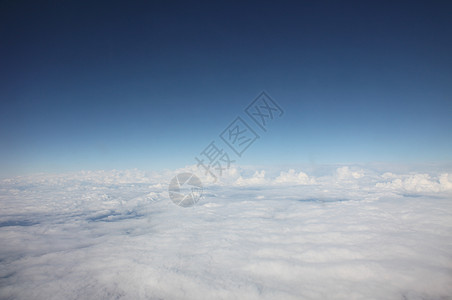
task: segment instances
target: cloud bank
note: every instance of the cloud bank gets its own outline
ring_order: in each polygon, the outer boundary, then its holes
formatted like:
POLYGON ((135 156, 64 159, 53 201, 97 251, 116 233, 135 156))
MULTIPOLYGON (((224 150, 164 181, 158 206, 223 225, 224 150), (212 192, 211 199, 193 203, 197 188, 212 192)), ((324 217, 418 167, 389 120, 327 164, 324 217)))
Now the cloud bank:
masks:
POLYGON ((278 170, 233 166, 216 182, 199 172, 195 166, 161 172, 125 171, 91 171, 63 174, 42 174, 4 179, 0 184, 0 299, 450 299, 452 290, 452 172, 443 168, 404 171, 351 165, 300 169, 292 168, 278 170), (183 171, 195 171, 205 184, 205 195, 194 208, 181 208, 173 204, 168 197, 167 185, 173 176, 183 171))

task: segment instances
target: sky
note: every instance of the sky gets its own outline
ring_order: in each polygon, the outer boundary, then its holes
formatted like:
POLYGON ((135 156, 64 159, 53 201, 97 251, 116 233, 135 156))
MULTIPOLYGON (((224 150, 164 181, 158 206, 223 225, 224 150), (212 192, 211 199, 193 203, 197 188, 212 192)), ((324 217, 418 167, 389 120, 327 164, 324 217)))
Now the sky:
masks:
POLYGON ((452 294, 452 20, 452 4, 445 1, 236 1, 24 1, 0 0, 0 299, 411 299, 449 299, 452 294), (229 164, 217 178, 202 169, 200 161, 214 167, 213 161, 229 164))
POLYGON ((387 162, 392 163, 450 163, 452 159, 452 33, 451 4, 445 1, 340 1, 279 2, 261 1, 241 3, 184 1, 1 1, 0 7, 0 176, 45 172, 133 168, 156 170, 181 167, 195 163, 195 157, 213 140, 221 142, 219 135, 238 115, 251 124, 244 110, 263 90, 285 111, 283 115, 272 123, 267 132, 256 130, 260 137, 241 157, 230 155, 242 165, 349 163, 387 162))

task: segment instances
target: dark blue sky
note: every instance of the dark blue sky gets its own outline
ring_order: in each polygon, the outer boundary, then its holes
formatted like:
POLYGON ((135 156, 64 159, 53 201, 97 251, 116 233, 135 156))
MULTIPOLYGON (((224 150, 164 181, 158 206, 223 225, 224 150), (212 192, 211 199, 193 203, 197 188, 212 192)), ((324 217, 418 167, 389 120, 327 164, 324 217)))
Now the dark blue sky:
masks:
POLYGON ((32 172, 89 169, 137 168, 150 169, 173 168, 195 163, 194 156, 204 149, 264 89, 285 109, 284 117, 273 124, 238 162, 246 164, 275 164, 364 162, 451 162, 452 155, 452 4, 445 1, 382 1, 236 2, 105 1, 1 1, 0 6, 0 163, 2 175, 32 172))

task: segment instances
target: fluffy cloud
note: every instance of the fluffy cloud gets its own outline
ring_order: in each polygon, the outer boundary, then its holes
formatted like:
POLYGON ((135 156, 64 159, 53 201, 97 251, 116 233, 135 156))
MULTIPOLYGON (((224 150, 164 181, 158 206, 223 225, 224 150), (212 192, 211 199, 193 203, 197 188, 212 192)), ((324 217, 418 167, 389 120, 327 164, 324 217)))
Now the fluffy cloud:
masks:
POLYGON ((239 186, 249 186, 262 185, 267 183, 267 181, 265 177, 265 170, 260 170, 262 171, 256 171, 252 176, 248 178, 243 178, 241 175, 235 182, 235 184, 239 186))
POLYGON ((428 174, 419 174, 397 175, 390 173, 386 173, 381 176, 387 181, 377 183, 375 187, 379 188, 393 190, 397 190, 407 192, 431 192, 452 191, 452 177, 448 173, 444 173, 433 177, 428 174))
POLYGON ((337 177, 339 180, 343 180, 358 179, 364 176, 364 172, 363 170, 351 171, 349 166, 344 166, 343 167, 337 168, 336 173, 337 177))
POLYGON ((302 172, 301 171, 297 173, 294 169, 291 169, 287 172, 281 171, 279 176, 275 178, 276 179, 272 182, 275 184, 297 184, 304 185, 315 184, 316 180, 313 178, 309 178, 309 177, 306 173, 302 172))
POLYGON ((6 179, 0 182, 0 299, 298 299, 447 299, 452 293, 452 246, 449 242, 452 238, 452 178, 450 171, 439 168, 437 172, 424 171, 405 173, 395 169, 378 172, 369 168, 352 166, 333 166, 323 171, 294 169, 273 171, 234 166, 215 182, 200 172, 207 193, 196 207, 182 208, 175 205, 168 198, 167 185, 172 176, 183 171, 197 172, 196 166, 188 166, 182 169, 157 173, 138 171, 90 171, 67 174, 44 174, 6 179))

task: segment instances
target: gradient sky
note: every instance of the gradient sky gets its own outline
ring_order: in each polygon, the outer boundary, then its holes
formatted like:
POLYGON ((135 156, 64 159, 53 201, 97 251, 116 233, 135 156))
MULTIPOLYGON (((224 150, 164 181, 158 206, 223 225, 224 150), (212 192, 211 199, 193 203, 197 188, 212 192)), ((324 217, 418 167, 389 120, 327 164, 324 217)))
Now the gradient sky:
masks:
POLYGON ((117 169, 138 168, 147 170, 182 167, 195 162, 194 157, 222 132, 226 126, 238 116, 245 116, 243 109, 264 89, 285 111, 284 116, 272 124, 267 132, 237 161, 241 164, 356 163, 376 162, 451 162, 452 156, 452 3, 445 1, 374 1, 315 1, 292 3, 259 1, 233 4, 228 2, 115 1, 0 1, 0 176, 36 172, 55 172, 86 169, 117 169))

